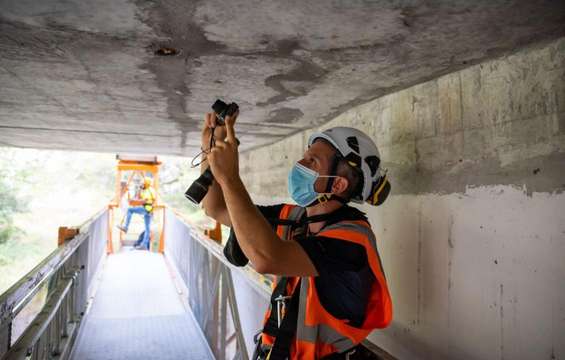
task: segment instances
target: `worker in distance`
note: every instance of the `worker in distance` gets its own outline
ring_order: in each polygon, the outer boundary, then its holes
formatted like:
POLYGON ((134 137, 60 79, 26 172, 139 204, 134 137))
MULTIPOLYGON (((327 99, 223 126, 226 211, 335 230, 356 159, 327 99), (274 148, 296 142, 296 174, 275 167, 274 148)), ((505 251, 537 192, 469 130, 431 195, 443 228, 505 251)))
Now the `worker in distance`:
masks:
POLYGON ((139 198, 131 201, 134 206, 128 208, 127 211, 124 225, 117 225, 118 229, 127 234, 133 214, 139 214, 143 216, 144 220, 144 231, 134 245, 134 248, 140 250, 150 250, 150 233, 151 223, 154 207, 154 203, 156 199, 156 194, 153 186, 153 180, 149 177, 144 177, 142 188, 140 189, 139 198))
POLYGON ((276 279, 270 305, 265 315, 264 326, 256 338, 256 348, 252 359, 346 359, 365 358, 364 348, 360 344, 372 330, 386 327, 392 319, 392 303, 377 248, 375 236, 364 213, 348 205, 350 201, 378 206, 384 202, 391 189, 375 143, 364 133, 354 128, 336 127, 311 135, 303 156, 289 169, 288 192, 296 204, 255 206, 240 177, 238 163, 238 144, 234 127, 239 111, 218 120, 216 112, 206 114, 202 134, 202 147, 207 153, 201 167, 202 173, 210 169, 213 176, 209 189, 202 202, 206 214, 232 229, 224 253, 229 261, 238 266, 246 265, 249 260, 258 273, 275 274, 276 279), (212 147, 210 138, 215 139, 212 147))

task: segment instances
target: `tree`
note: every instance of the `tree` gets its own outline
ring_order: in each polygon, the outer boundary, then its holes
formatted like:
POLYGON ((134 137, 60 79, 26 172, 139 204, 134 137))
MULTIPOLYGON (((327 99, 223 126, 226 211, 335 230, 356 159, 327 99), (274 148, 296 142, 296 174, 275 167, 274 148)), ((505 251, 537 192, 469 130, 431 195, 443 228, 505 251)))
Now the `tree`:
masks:
POLYGON ((0 168, 0 245, 6 242, 10 239, 22 234, 22 230, 17 228, 13 223, 13 217, 18 212, 24 211, 25 207, 21 197, 18 194, 16 186, 19 181, 25 181, 26 173, 19 171, 11 171, 11 169, 6 167, 6 161, 3 161, 0 168))

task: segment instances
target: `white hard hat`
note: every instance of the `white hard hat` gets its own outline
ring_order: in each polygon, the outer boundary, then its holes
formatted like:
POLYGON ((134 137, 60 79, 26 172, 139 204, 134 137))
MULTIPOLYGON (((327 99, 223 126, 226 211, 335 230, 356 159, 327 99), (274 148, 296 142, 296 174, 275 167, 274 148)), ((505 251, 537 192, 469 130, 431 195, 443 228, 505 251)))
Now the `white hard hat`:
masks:
POLYGON ((335 127, 324 131, 312 134, 309 139, 308 146, 311 146, 317 139, 323 139, 330 143, 348 163, 348 164, 354 168, 360 169, 363 175, 363 183, 362 190, 352 196, 351 200, 358 203, 366 202, 372 205, 380 205, 386 198, 390 190, 390 184, 386 176, 386 171, 382 169, 380 165, 381 161, 379 152, 373 140, 360 130, 348 127, 335 127))

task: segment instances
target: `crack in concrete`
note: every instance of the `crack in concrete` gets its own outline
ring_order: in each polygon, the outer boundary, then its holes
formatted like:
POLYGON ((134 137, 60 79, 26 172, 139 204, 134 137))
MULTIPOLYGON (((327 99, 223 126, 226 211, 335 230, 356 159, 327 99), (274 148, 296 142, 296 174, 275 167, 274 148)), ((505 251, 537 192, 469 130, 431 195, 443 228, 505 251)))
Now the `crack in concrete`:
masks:
POLYGON ((95 89, 101 90, 100 92, 105 95, 112 100, 111 103, 114 110, 120 114, 122 118, 126 117, 120 105, 120 103, 107 89, 100 85, 100 81, 99 81, 92 76, 92 71, 91 67, 87 64, 85 59, 83 57, 79 52, 79 55, 71 55, 73 59, 75 59, 84 69, 86 73, 87 80, 95 85, 95 89))
POLYGON ((19 76, 19 75, 1 65, 0 68, 11 75, 15 78, 22 83, 27 85, 30 88, 38 95, 50 100, 54 103, 59 107, 60 107, 63 113, 68 116, 72 116, 67 110, 66 106, 57 99, 42 89, 36 86, 32 83, 19 76))

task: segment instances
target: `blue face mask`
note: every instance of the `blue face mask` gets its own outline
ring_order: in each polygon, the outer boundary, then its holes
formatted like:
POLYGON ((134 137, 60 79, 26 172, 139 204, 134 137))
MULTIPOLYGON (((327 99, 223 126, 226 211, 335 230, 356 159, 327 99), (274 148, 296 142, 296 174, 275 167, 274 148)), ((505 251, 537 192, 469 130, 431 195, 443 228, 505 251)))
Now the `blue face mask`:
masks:
POLYGON ((296 163, 289 174, 288 181, 289 192, 293 200, 301 207, 306 207, 316 200, 322 194, 315 191, 314 184, 318 177, 338 177, 336 176, 330 176, 320 175, 315 171, 308 168, 299 163, 296 163))

